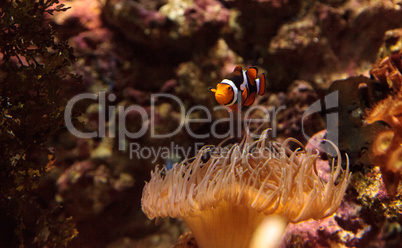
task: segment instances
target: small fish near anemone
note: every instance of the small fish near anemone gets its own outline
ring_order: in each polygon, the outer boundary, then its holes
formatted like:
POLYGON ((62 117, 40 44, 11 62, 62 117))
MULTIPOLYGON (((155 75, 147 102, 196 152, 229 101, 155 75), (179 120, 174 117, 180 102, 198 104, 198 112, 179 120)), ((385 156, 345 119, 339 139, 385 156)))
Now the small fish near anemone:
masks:
POLYGON ((257 68, 251 67, 247 70, 242 70, 242 67, 239 65, 235 67, 234 71, 230 74, 218 84, 216 89, 210 88, 208 89, 214 93, 215 93, 215 98, 218 103, 229 108, 229 110, 238 111, 239 107, 241 107, 246 106, 250 106, 254 101, 256 97, 256 94, 263 95, 265 92, 266 85, 265 74, 261 74, 260 78, 257 78, 258 72, 257 68), (239 99, 241 95, 241 102, 240 106, 239 105, 239 99))
POLYGON ((142 210, 150 219, 164 217, 182 218, 193 233, 199 248, 245 248, 276 247, 279 242, 288 223, 294 223, 311 219, 321 219, 334 214, 340 205, 350 180, 349 165, 348 160, 345 171, 341 165, 341 158, 339 150, 334 146, 338 155, 337 163, 333 162, 328 178, 324 180, 320 177, 316 167, 316 163, 319 155, 305 149, 301 143, 293 138, 289 138, 282 143, 268 142, 266 129, 258 140, 254 141, 247 137, 241 142, 226 149, 208 146, 202 148, 194 159, 188 162, 184 161, 174 165, 172 169, 168 170, 164 167, 158 167, 152 172, 150 181, 144 186, 142 198, 142 210), (261 243, 261 229, 267 230, 263 226, 272 219, 280 220, 274 222, 277 229, 275 238, 270 239, 274 244, 261 243), (289 142, 294 142, 301 148, 291 151, 288 147, 289 142), (203 160, 205 153, 212 153, 208 160, 203 160))

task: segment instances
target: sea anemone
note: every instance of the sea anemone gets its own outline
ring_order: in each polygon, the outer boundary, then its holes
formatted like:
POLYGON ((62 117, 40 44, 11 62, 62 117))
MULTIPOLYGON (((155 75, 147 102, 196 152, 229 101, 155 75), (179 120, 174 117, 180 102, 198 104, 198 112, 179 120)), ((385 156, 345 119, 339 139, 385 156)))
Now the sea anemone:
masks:
POLYGON ((319 177, 316 165, 318 155, 304 149, 303 145, 295 139, 289 138, 281 144, 267 141, 267 130, 261 134, 259 139, 253 142, 247 137, 239 144, 235 144, 227 149, 208 146, 202 148, 194 159, 177 164, 171 169, 157 167, 151 174, 151 180, 144 186, 142 201, 142 210, 150 219, 164 217, 182 218, 193 233, 199 248, 244 248, 255 242, 253 235, 264 220, 269 216, 279 217, 285 225, 290 222, 294 223, 310 219, 321 219, 331 215, 337 210, 341 202, 350 179, 349 166, 348 162, 345 171, 341 167, 341 157, 337 147, 338 159, 336 169, 333 162, 329 179, 325 181, 319 177), (287 148, 289 142, 294 142, 301 147, 293 152, 287 148), (336 180, 341 174, 343 179, 336 180))

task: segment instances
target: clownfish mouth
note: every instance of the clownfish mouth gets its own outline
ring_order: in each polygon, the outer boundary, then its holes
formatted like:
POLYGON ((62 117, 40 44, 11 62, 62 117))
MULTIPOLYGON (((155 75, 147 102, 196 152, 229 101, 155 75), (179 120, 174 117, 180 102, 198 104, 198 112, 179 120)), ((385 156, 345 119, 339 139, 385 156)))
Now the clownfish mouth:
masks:
POLYGON ((216 95, 215 93, 215 97, 217 101, 217 102, 223 105, 224 105, 228 104, 232 102, 232 99, 228 99, 227 95, 221 93, 217 93, 216 95))

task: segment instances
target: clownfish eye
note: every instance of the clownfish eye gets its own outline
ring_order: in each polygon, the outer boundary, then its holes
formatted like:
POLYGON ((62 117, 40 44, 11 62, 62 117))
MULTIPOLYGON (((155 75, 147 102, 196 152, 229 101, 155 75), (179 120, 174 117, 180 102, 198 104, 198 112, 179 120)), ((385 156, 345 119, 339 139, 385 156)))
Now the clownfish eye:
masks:
POLYGON ((228 90, 232 90, 232 87, 230 86, 228 86, 228 90))

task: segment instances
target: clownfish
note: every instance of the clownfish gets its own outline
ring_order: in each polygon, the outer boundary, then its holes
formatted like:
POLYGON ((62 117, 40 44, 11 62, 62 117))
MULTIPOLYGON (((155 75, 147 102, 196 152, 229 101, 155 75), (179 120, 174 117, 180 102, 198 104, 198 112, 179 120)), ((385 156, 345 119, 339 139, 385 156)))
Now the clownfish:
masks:
POLYGON ((234 71, 230 74, 218 84, 216 89, 210 88, 208 89, 214 93, 215 93, 215 98, 218 103, 229 108, 230 110, 237 111, 238 109, 238 104, 239 94, 241 94, 241 100, 240 107, 246 106, 250 106, 254 101, 256 97, 256 94, 263 95, 265 92, 266 83, 264 74, 263 72, 259 78, 257 78, 258 69, 254 67, 251 67, 247 70, 242 70, 242 67, 239 65, 235 67, 234 71))

